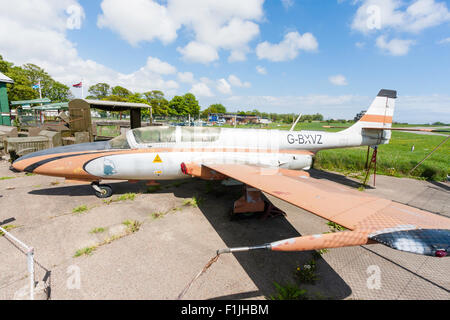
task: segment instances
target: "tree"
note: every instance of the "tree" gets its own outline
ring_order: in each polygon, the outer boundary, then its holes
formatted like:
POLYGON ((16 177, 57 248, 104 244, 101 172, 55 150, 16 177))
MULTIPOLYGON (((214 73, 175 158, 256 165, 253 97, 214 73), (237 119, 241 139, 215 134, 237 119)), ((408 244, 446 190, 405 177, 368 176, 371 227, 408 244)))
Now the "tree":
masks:
POLYGON ((45 70, 34 64, 29 63, 22 66, 25 73, 30 81, 31 85, 35 84, 40 83, 42 97, 49 98, 53 102, 66 102, 73 98, 72 94, 69 87, 61 83, 54 80, 45 70))
POLYGON ((32 88, 32 84, 27 75, 25 71, 19 67, 16 66, 9 68, 5 74, 13 80, 14 80, 14 84, 7 84, 7 89, 9 102, 10 101, 26 100, 35 99, 39 97, 38 92, 32 88))
POLYGON ((91 95, 93 98, 98 99, 100 100, 105 98, 110 95, 111 89, 109 85, 105 83, 98 83, 94 85, 89 87, 88 91, 91 95))
POLYGON ((169 103, 167 99, 165 99, 164 94, 162 91, 157 90, 153 90, 153 91, 146 92, 143 94, 146 100, 152 107, 152 114, 158 116, 166 116, 174 114, 169 106, 169 103))
POLYGON ((50 99, 53 102, 67 102, 72 99, 73 99, 73 96, 71 92, 69 87, 61 83, 56 81, 52 81, 50 84, 50 87, 46 89, 45 97, 50 99))
POLYGON ((195 95, 191 93, 188 93, 183 96, 183 97, 185 101, 187 110, 187 114, 188 114, 192 116, 198 116, 200 111, 200 107, 198 102, 196 99, 195 95))
POLYGON ((173 115, 182 116, 186 115, 189 113, 188 112, 185 99, 181 96, 174 96, 169 103, 169 107, 171 110, 173 115))
POLYGON ((209 113, 225 113, 227 112, 225 107, 221 104, 212 104, 206 109, 202 111, 201 116, 203 118, 207 118, 209 113))
POLYGON ((8 72, 8 71, 13 65, 13 63, 5 61, 1 55, 0 56, 0 72, 4 73, 8 72))
POLYGON ((127 98, 130 94, 131 96, 132 92, 125 88, 120 86, 116 86, 112 88, 112 95, 116 95, 117 96, 127 98))

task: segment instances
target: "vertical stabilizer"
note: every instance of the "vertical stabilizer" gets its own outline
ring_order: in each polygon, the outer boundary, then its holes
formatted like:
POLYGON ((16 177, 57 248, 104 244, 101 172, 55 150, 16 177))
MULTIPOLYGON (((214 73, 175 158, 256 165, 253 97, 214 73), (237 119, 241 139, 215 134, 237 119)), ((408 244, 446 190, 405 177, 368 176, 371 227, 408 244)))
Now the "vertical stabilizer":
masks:
MULTIPOLYGON (((376 97, 373 101, 369 108, 360 120, 348 129, 344 130, 353 133, 359 132, 357 133, 363 134, 364 128, 379 129, 387 128, 391 128, 392 126, 395 104, 395 100, 397 97, 397 91, 393 90, 381 89, 376 97)), ((384 143, 388 143, 391 136, 391 131, 386 129, 383 133, 383 137, 384 143)))

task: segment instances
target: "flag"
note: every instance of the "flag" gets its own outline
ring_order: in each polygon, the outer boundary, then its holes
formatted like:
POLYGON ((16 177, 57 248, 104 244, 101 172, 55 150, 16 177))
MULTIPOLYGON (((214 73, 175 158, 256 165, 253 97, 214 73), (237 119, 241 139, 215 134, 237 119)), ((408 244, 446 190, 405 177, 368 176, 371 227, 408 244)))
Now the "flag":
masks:
POLYGON ((81 82, 77 84, 72 85, 74 86, 73 87, 77 88, 81 88, 82 86, 82 82, 81 82))
POLYGON ((33 85, 32 88, 35 89, 39 89, 40 87, 40 83, 36 83, 38 84, 33 85))

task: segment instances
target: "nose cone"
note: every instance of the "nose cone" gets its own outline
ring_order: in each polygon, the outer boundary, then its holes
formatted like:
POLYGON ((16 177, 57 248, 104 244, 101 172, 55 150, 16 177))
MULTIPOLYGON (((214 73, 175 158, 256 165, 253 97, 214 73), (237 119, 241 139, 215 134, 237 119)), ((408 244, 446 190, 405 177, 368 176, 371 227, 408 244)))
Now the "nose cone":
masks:
POLYGON ((100 142, 78 144, 70 145, 48 149, 43 150, 24 155, 13 162, 12 166, 15 170, 19 171, 32 172, 41 165, 62 157, 66 154, 79 153, 90 151, 105 150, 110 148, 108 141, 98 141, 100 142))
POLYGON ((12 164, 13 169, 16 171, 24 171, 25 167, 25 161, 20 161, 20 157, 19 159, 15 160, 12 164))

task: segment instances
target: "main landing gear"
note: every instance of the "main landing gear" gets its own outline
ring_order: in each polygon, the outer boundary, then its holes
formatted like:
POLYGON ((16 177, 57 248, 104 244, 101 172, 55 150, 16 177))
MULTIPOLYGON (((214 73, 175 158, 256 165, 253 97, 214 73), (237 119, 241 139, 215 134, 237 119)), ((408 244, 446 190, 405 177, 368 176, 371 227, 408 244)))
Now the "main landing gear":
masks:
POLYGON ((247 185, 244 185, 244 193, 241 198, 234 202, 233 208, 231 210, 231 218, 234 219, 240 217, 247 217, 257 215, 255 214, 261 215, 261 219, 265 219, 269 217, 274 217, 280 215, 286 215, 284 212, 277 208, 271 203, 265 197, 260 190, 251 187, 247 185))
POLYGON ((91 185, 95 192, 95 195, 99 198, 107 198, 112 196, 113 192, 112 187, 109 185, 103 184, 99 184, 98 180, 94 182, 92 182, 91 185))

